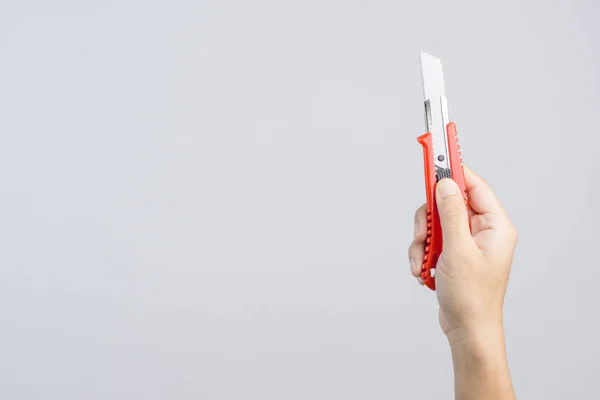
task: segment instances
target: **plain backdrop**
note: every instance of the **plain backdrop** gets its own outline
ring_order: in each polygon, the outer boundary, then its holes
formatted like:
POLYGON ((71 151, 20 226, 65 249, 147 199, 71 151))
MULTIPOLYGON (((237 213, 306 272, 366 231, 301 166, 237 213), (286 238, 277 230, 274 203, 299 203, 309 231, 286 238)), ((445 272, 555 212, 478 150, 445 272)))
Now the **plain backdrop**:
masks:
POLYGON ((414 210, 424 201, 422 150, 415 139, 424 129, 419 53, 423 50, 443 59, 451 119, 457 123, 465 162, 491 182, 521 234, 505 307, 509 359, 517 395, 524 399, 600 399, 598 267, 600 67, 599 3, 595 1, 239 1, 1 1, 0 16, 0 398, 9 400, 185 399, 450 399, 454 390, 449 347, 438 325, 435 294, 417 284, 408 271, 407 247, 412 238, 414 210))

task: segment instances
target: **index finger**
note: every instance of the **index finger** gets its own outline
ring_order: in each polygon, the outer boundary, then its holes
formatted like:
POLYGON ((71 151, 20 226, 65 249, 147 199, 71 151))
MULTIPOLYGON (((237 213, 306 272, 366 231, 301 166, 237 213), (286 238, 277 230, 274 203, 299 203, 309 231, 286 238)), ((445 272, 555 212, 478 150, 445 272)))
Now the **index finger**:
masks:
POLYGON ((501 203, 488 183, 466 166, 463 166, 467 194, 469 205, 473 211, 479 214, 489 213, 496 214, 506 214, 501 203))

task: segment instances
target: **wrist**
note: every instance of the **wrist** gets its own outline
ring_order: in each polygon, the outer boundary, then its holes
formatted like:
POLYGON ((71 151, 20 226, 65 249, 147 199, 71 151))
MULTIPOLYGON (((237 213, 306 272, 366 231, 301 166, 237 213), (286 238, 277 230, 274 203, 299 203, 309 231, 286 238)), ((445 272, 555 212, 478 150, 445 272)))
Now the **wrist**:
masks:
POLYGON ((506 357, 504 333, 501 321, 497 323, 489 323, 484 325, 472 326, 454 330, 448 333, 447 337, 450 345, 454 363, 467 359, 472 363, 484 365, 501 365, 506 363, 506 357))
POLYGON ((473 328, 458 329, 448 333, 448 338, 450 343, 455 375, 456 399, 477 399, 483 397, 474 395, 479 390, 483 393, 488 393, 487 399, 515 399, 507 363, 503 330, 502 324, 473 328), (493 398, 488 394, 494 394, 493 398))
POLYGON ((448 337, 455 368, 460 364, 466 363, 472 367, 482 368, 480 369, 502 370, 506 368, 507 364, 503 329, 501 323, 497 325, 488 325, 481 327, 474 327, 466 328, 449 332, 448 337))
POLYGON ((472 351, 480 351, 492 347, 497 347, 500 343, 504 348, 504 333, 501 320, 496 322, 490 322, 482 324, 467 326, 453 329, 446 334, 451 348, 463 348, 472 349, 472 351))

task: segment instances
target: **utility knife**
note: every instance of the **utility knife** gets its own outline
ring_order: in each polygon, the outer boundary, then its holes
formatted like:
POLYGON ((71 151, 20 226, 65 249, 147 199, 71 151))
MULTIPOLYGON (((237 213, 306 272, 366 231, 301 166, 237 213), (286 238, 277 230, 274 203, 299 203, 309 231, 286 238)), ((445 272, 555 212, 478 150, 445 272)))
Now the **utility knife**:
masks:
POLYGON ((421 63, 424 98, 426 133, 418 137, 418 141, 423 146, 425 183, 427 206, 427 232, 424 256, 421 272, 421 278, 427 287, 435 291, 435 270, 437 262, 442 251, 443 240, 440 220, 436 204, 435 187, 438 181, 444 178, 451 178, 457 183, 467 205, 467 196, 460 148, 458 144, 456 127, 454 122, 450 122, 448 114, 448 105, 445 93, 443 70, 441 60, 429 54, 421 52, 421 63))

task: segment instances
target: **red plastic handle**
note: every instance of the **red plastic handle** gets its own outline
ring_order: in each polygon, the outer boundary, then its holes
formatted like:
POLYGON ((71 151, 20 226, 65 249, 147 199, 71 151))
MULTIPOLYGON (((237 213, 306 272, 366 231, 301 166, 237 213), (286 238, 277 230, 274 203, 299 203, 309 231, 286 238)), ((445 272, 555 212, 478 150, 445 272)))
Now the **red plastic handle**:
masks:
MULTIPOLYGON (((425 179, 427 206, 427 233, 424 257, 421 272, 421 277, 426 286, 435 291, 435 279, 432 272, 435 268, 443 247, 443 242, 441 226, 437 208, 435 195, 436 175, 433 154, 432 140, 431 133, 426 133, 418 138, 419 143, 423 146, 425 179)), ((460 149, 458 142, 457 133, 455 124, 451 122, 447 126, 447 132, 449 159, 452 174, 452 178, 458 185, 463 194, 465 201, 467 205, 466 189, 460 149)))

